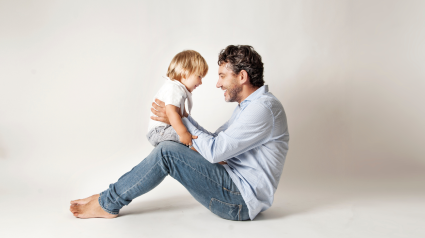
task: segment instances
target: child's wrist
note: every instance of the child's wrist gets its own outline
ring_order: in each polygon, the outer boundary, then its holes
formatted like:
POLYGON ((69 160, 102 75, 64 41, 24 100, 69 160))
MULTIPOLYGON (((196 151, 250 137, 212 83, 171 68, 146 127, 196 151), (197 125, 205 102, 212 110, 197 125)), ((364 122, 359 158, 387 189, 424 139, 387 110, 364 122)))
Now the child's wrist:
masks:
POLYGON ((190 134, 187 130, 186 131, 178 133, 178 132, 176 133, 180 136, 183 136, 189 133, 190 134))

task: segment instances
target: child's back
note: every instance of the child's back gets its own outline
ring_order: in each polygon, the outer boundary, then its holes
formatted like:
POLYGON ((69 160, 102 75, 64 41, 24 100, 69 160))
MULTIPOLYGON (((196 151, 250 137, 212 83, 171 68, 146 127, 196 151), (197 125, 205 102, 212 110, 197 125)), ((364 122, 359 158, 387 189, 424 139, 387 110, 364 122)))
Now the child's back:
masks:
MULTIPOLYGON (((147 137, 151 144, 155 146, 163 141, 170 140, 182 143, 186 145, 191 145, 191 139, 192 137, 183 124, 181 118, 186 110, 190 114, 192 106, 192 96, 191 92, 197 87, 202 84, 202 79, 206 74, 208 70, 208 65, 202 56, 196 51, 189 50, 181 52, 174 57, 168 69, 166 80, 155 96, 154 100, 158 99, 164 102, 166 107, 167 115, 170 121, 171 125, 151 119, 150 118, 147 137), (188 105, 185 111, 185 103, 186 99, 188 105)), ((150 116, 156 117, 151 111, 150 116)))

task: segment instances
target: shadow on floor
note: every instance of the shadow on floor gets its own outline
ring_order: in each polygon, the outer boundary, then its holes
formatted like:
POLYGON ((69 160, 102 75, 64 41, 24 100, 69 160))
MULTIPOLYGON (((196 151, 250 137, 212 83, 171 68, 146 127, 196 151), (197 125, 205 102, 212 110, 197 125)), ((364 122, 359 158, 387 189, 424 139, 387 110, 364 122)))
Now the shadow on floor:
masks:
POLYGON ((165 198, 157 199, 153 200, 136 202, 131 204, 131 208, 125 208, 120 211, 120 216, 124 216, 140 214, 144 214, 154 212, 161 212, 177 210, 183 210, 201 206, 203 206, 195 200, 189 193, 187 196, 173 196, 165 198))
MULTIPOLYGON (((275 195, 275 199, 271 208, 266 211, 259 214, 254 220, 272 220, 303 213, 331 204, 339 203, 344 201, 344 197, 332 195, 335 194, 335 188, 326 188, 326 183, 320 185, 316 182, 315 184, 311 184, 307 183, 290 186, 285 186, 285 184, 279 188, 275 195), (315 186, 315 190, 311 188, 315 186)), ((208 213, 208 209, 204 207, 198 202, 188 193, 187 195, 172 196, 159 199, 143 201, 135 201, 128 207, 124 207, 120 212, 120 216, 125 216, 150 213, 163 212, 178 210, 183 210, 200 207, 208 213)))
POLYGON ((280 219, 294 215, 305 213, 315 209, 332 204, 340 203, 347 199, 343 196, 330 196, 335 193, 334 188, 327 188, 325 183, 321 184, 316 181, 311 183, 307 182, 293 184, 295 183, 286 183, 280 184, 275 194, 272 206, 267 210, 257 215, 256 220, 269 220, 280 219))
MULTIPOLYGON (((350 198, 340 187, 335 185, 331 186, 326 182, 321 182, 315 181, 311 183, 307 182, 295 184, 281 184, 275 195, 272 207, 258 215, 254 220, 271 220, 278 219, 308 212, 326 206, 341 203, 350 198)), ((120 216, 124 216, 157 212, 164 212, 168 211, 189 209, 203 206, 199 203, 188 193, 187 195, 173 196, 159 199, 144 201, 136 201, 132 203, 130 207, 124 207, 120 212, 120 216)))
MULTIPOLYGON (((301 215, 317 210, 326 209, 326 207, 333 206, 360 199, 365 200, 378 197, 389 197, 395 195, 394 191, 401 192, 406 195, 408 194, 413 195, 418 193, 418 191, 424 191, 425 185, 425 178, 420 178, 414 183, 410 182, 408 187, 402 180, 397 185, 394 181, 382 180, 370 180, 364 179, 360 180, 356 179, 348 181, 340 180, 314 180, 292 183, 282 183, 275 195, 273 204, 268 210, 261 213, 254 219, 257 221, 284 219, 287 217, 301 215)), ((121 210, 120 215, 123 216, 145 213, 163 212, 177 210, 183 210, 201 207, 208 213, 209 212, 188 193, 187 195, 173 196, 160 199, 132 203, 132 207, 121 210)))
POLYGON ((275 194, 273 205, 267 210, 259 214, 255 220, 263 220, 284 219, 287 217, 308 213, 315 210, 319 210, 328 207, 360 199, 365 200, 378 197, 386 198, 396 196, 400 193, 404 195, 413 195, 418 194, 418 191, 425 191, 425 180, 423 176, 415 180, 415 183, 403 181, 403 179, 367 179, 363 178, 343 180, 345 179, 312 179, 301 182, 283 182, 275 194))

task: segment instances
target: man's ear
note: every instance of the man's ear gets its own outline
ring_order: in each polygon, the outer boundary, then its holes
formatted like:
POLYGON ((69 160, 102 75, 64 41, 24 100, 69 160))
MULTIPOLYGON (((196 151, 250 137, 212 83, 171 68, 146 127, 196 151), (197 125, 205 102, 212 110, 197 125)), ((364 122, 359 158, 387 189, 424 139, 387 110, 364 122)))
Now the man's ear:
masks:
POLYGON ((241 86, 243 84, 250 83, 248 75, 246 71, 245 70, 241 70, 239 74, 240 80, 240 82, 241 86))

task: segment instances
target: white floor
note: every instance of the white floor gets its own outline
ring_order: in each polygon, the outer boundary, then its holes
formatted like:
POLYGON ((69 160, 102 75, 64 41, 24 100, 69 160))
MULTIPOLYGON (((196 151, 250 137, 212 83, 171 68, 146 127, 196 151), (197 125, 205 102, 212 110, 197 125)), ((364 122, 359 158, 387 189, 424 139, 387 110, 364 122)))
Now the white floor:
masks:
POLYGON ((137 199, 122 211, 118 218, 109 220, 101 219, 75 219, 69 211, 69 201, 78 197, 88 196, 86 187, 81 189, 86 194, 82 194, 74 189, 68 189, 72 184, 62 184, 62 189, 57 188, 46 191, 40 189, 29 193, 18 189, 2 189, 0 195, 0 204, 2 211, 0 218, 0 237, 62 237, 221 237, 324 237, 328 238, 355 237, 383 237, 387 238, 398 237, 425 237, 425 178, 385 179, 331 179, 317 178, 301 181, 283 177, 273 205, 269 210, 259 215, 254 221, 236 222, 221 219, 210 212, 191 197, 182 186, 169 177, 153 191, 137 199))

